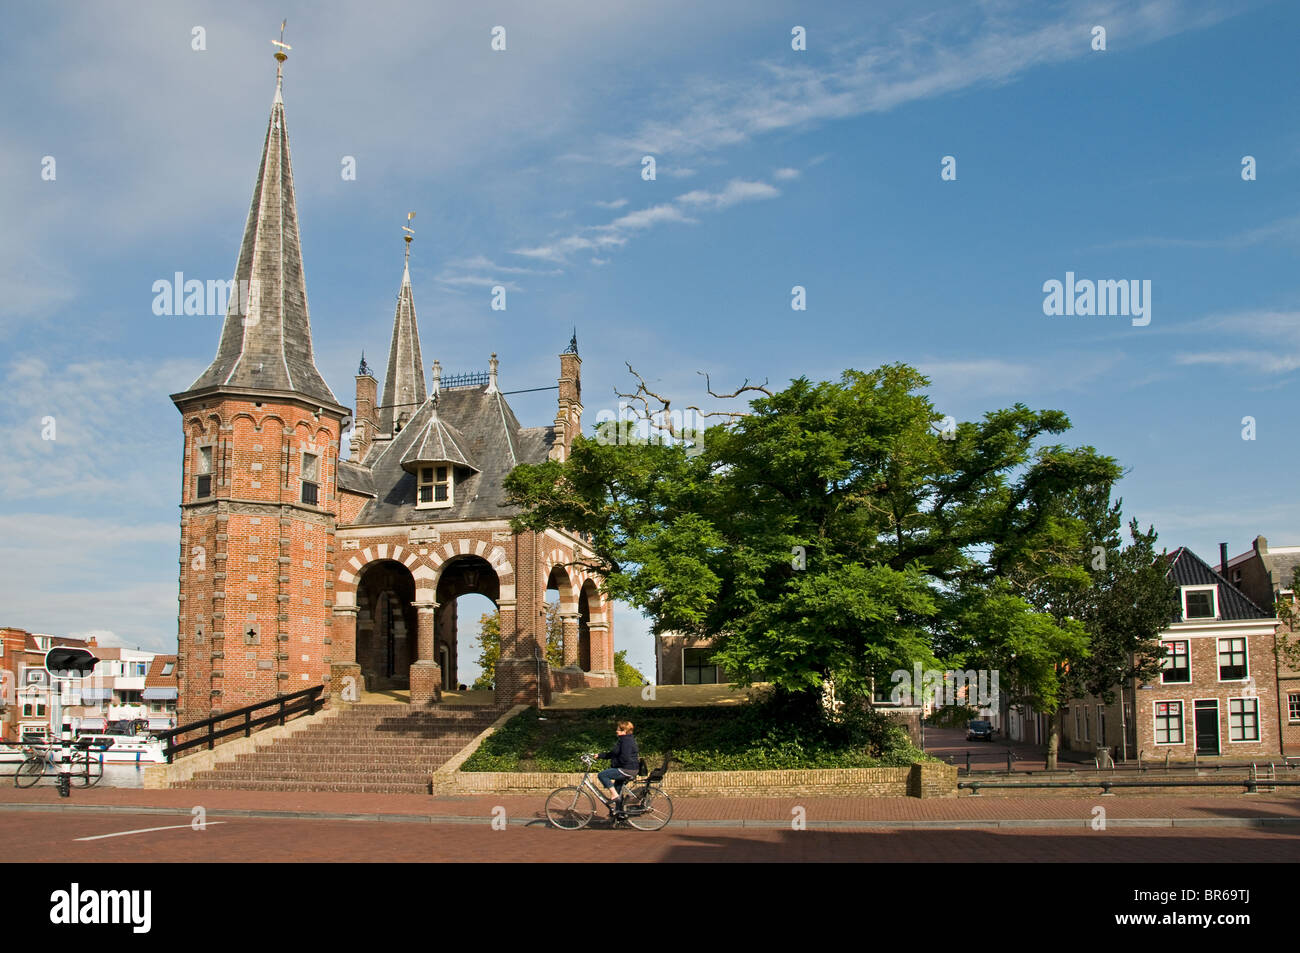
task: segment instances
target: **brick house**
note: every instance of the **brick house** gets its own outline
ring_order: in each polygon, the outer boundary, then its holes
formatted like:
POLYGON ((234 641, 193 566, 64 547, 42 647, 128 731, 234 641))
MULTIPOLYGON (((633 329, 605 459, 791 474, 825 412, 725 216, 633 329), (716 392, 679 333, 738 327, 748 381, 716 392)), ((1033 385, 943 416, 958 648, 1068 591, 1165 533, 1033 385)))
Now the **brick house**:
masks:
POLYGON ((409 688, 412 703, 426 703, 457 682, 455 598, 472 591, 493 600, 501 617, 502 651, 496 670, 496 700, 546 702, 553 690, 613 683, 613 615, 596 578, 574 564, 588 550, 577 535, 561 531, 512 533, 500 483, 516 464, 565 459, 581 424, 581 362, 575 337, 559 356, 557 417, 547 426, 522 427, 501 390, 495 353, 486 373, 446 376, 434 360, 431 387, 426 386, 409 266, 402 271, 382 394, 363 356, 355 381, 355 421, 349 459, 342 459, 342 436, 354 419, 315 367, 280 70, 276 88, 233 284, 248 296, 232 295, 214 361, 187 389, 171 396, 183 419, 183 472, 177 658, 179 720, 186 722, 326 682, 335 698, 352 699, 361 688, 409 688), (552 671, 545 658, 546 591, 558 592, 566 668, 552 671))
MULTIPOLYGON (((1270 547, 1265 536, 1257 536, 1250 550, 1231 559, 1226 558, 1227 544, 1221 546, 1220 573, 1259 606, 1272 606, 1282 599, 1294 600, 1293 582, 1296 568, 1300 566, 1300 546, 1270 547)), ((1280 653, 1277 659, 1278 701, 1278 716, 1281 727, 1284 754, 1300 754, 1300 669, 1288 666, 1280 653)), ((1294 639, 1300 636, 1292 629, 1280 629, 1279 633, 1294 639)))
POLYGON ((661 685, 700 684, 727 683, 729 679, 724 669, 711 661, 713 641, 711 637, 689 636, 670 632, 655 635, 656 671, 655 683, 661 685))
POLYGON ((1116 688, 1117 699, 1108 705, 1096 696, 1073 699, 1061 711, 1061 749, 1093 754, 1100 746, 1111 750, 1115 758, 1180 761, 1198 759, 1246 760, 1276 758, 1280 752, 1274 637, 1278 622, 1272 611, 1257 604, 1189 549, 1180 548, 1167 555, 1168 573, 1179 586, 1179 607, 1175 617, 1158 638, 1167 651, 1162 672, 1148 684, 1131 681, 1116 688))
POLYGON ((85 640, 32 632, 12 627, 2 627, 0 631, 0 676, 5 684, 0 687, 0 740, 15 741, 25 733, 47 734, 50 730, 53 711, 50 678, 44 667, 45 653, 53 647, 82 648, 97 651, 95 639, 85 640))

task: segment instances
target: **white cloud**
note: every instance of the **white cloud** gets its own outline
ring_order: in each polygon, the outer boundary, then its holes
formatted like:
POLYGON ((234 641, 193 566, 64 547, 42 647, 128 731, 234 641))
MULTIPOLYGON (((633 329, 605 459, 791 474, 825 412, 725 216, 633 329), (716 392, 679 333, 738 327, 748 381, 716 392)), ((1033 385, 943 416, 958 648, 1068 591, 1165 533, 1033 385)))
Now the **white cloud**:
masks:
POLYGON ((675 206, 667 204, 661 204, 626 214, 603 228, 614 229, 641 229, 665 222, 692 223, 696 222, 675 206))
POLYGON ((1256 338, 1263 346, 1253 348, 1237 346, 1221 347, 1205 351, 1179 352, 1174 357, 1174 363, 1185 366, 1204 365, 1237 366, 1264 375, 1287 374, 1300 368, 1300 311, 1252 310, 1208 317, 1186 326, 1189 333, 1215 334, 1226 343, 1239 346, 1243 338, 1256 338))
POLYGON ((710 192, 706 190, 695 190, 678 196, 676 201, 686 204, 703 206, 718 209, 726 208, 741 202, 774 198, 781 194, 775 187, 763 182, 732 179, 720 192, 710 192))
POLYGON ((791 180, 799 178, 801 173, 798 169, 787 167, 776 169, 773 173, 773 177, 778 180, 791 180))
POLYGON ((608 201, 596 200, 593 204, 606 209, 612 210, 616 210, 627 205, 629 201, 625 198, 621 198, 613 201, 608 201))

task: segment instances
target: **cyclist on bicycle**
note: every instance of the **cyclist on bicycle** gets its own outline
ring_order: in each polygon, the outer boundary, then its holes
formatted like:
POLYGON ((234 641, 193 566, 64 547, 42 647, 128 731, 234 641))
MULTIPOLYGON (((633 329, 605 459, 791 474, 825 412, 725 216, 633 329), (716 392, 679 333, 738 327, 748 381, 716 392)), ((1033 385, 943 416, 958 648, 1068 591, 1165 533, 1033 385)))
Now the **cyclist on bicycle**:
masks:
POLYGON ((623 815, 621 794, 614 784, 619 781, 627 781, 636 777, 639 763, 639 753, 637 744, 633 734, 634 726, 632 722, 627 720, 621 720, 617 723, 615 747, 611 751, 598 754, 599 759, 611 759, 611 767, 598 773, 598 779, 608 791, 610 801, 614 804, 616 814, 623 815))

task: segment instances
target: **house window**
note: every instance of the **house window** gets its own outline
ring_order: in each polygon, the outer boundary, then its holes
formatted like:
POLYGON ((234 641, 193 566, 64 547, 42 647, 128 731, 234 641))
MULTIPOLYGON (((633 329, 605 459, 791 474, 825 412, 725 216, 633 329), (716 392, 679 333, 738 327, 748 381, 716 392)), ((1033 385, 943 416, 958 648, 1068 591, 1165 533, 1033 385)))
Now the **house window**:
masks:
POLYGON ((1090 740, 1090 731, 1089 706, 1085 705, 1083 708, 1083 729, 1084 733, 1083 738, 1086 741, 1090 740))
POLYGON ((1163 661, 1162 683, 1190 683, 1189 643, 1185 641, 1162 642, 1168 653, 1163 661))
POLYGON ((23 705, 23 717, 33 717, 33 705, 29 703, 23 705))
POLYGON ((1288 694, 1288 720, 1292 723, 1300 723, 1300 692, 1292 692, 1288 694))
POLYGON ((174 667, 174 662, 165 662, 161 674, 164 676, 169 676, 172 674, 174 667))
POLYGON ((417 507, 444 507, 452 505, 453 493, 452 468, 448 465, 420 466, 417 507))
POLYGON ((1103 707, 1099 705, 1097 711, 1097 736, 1098 744, 1102 746, 1106 746, 1106 726, 1105 711, 1103 707))
POLYGON ((1176 701, 1156 702, 1155 727, 1155 738, 1156 744, 1183 744, 1183 728, 1182 702, 1176 701))
POLYGON ((302 453, 301 470, 301 500, 304 504, 316 506, 318 502, 319 472, 319 458, 318 454, 302 453))
POLYGON ((1080 707, 1075 707, 1074 714, 1074 737, 1077 741, 1082 739, 1082 731, 1081 718, 1082 712, 1080 707))
POLYGON ((1259 741, 1258 706, 1258 698, 1237 698, 1228 700, 1230 736, 1230 741, 1259 741))
POLYGON ((138 662, 134 664, 134 675, 137 677, 145 676, 147 672, 148 663, 142 662, 138 662))
POLYGON ((1246 679, 1247 675, 1246 638, 1223 638, 1218 640, 1219 664, 1219 681, 1246 679))
POLYGON ((212 468, 213 448, 210 446, 198 447, 196 490, 196 497, 207 497, 212 495, 212 468))
POLYGON ((1217 606, 1217 586, 1212 586, 1195 589, 1184 588, 1183 592, 1184 604, 1184 620, 1201 619, 1212 619, 1218 617, 1217 606))
POLYGON ((683 684, 715 684, 719 682, 718 667, 708 661, 712 650, 704 649, 683 649, 683 684))

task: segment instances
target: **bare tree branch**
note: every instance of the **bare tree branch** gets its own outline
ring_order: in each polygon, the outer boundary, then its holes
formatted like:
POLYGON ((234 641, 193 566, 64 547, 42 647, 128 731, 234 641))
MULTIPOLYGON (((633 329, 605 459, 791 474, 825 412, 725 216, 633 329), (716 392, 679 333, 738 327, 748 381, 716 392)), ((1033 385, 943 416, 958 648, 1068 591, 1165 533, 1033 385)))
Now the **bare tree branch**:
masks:
MULTIPOLYGON (((634 408, 638 419, 647 421, 654 426, 667 431, 671 437, 676 439, 682 436, 671 416, 671 399, 650 389, 645 380, 632 366, 629 361, 625 363, 629 371, 639 381, 634 393, 624 393, 615 388, 615 396, 641 404, 639 412, 634 408), (651 409, 651 398, 658 403, 657 409, 651 409)), ((701 375, 706 377, 706 388, 711 396, 720 399, 732 399, 744 393, 754 391, 773 396, 765 380, 762 385, 751 385, 747 377, 740 387, 730 394, 721 394, 713 392, 709 375, 701 371, 701 375)), ((704 410, 697 405, 689 405, 684 409, 693 411, 701 418, 724 417, 732 421, 749 415, 745 411, 704 410)))

